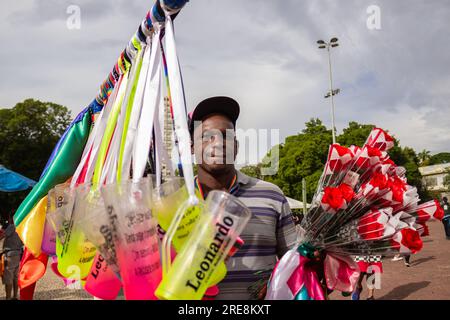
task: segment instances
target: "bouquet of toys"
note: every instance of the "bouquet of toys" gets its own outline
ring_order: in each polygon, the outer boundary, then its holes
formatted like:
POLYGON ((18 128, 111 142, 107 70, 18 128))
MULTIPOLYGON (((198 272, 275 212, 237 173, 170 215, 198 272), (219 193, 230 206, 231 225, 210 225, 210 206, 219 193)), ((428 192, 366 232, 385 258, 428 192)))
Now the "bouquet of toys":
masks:
POLYGON ((301 224, 302 232, 298 245, 280 260, 270 279, 266 299, 325 299, 327 290, 352 292, 360 271, 351 256, 381 255, 387 257, 398 254, 403 255, 414 254, 421 250, 423 245, 421 237, 428 234, 426 222, 432 219, 442 220, 444 212, 436 200, 421 204, 416 187, 408 185, 405 168, 396 165, 389 157, 388 152, 394 145, 394 139, 381 129, 375 127, 362 147, 352 146, 348 148, 337 144, 331 145, 324 171, 319 181, 318 188, 313 198, 311 207, 301 224))

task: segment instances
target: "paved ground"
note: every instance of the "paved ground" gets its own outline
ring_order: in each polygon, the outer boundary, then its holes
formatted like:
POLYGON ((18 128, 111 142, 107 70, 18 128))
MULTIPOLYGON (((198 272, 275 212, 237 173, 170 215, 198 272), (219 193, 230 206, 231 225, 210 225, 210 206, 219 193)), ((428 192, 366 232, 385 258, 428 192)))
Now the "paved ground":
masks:
MULTIPOLYGON (((50 268, 47 268, 47 271, 43 278, 37 283, 35 294, 34 296, 35 300, 93 300, 89 294, 83 290, 75 290, 66 288, 62 280, 52 272, 50 268)), ((4 287, 2 284, 0 287, 0 300, 5 300, 5 292, 4 287)), ((2 248, 2 241, 0 241, 0 245, 2 248)))
MULTIPOLYGON (((75 290, 66 288, 62 280, 59 278, 48 268, 46 273, 42 279, 37 283, 36 291, 34 296, 35 300, 92 300, 91 296, 83 290, 75 290)), ((3 285, 0 291, 0 300, 5 300, 5 293, 3 285)))
MULTIPOLYGON (((442 224, 439 222, 429 223, 431 236, 424 238, 424 249, 418 254, 411 257, 412 265, 410 268, 405 267, 402 261, 397 262, 393 262, 389 260, 384 261, 384 272, 381 279, 381 289, 376 291, 375 296, 378 299, 393 300, 420 300, 429 299, 450 300, 450 240, 446 240, 442 224)), ((35 295, 35 300, 75 300, 79 299, 88 300, 93 298, 82 290, 73 290, 65 288, 63 283, 49 268, 43 279, 38 282, 37 289, 35 295)), ((332 294, 329 298, 338 300, 347 299, 338 294, 332 294)), ((4 287, 1 285, 0 294, 0 299, 5 299, 4 287)), ((362 294, 361 298, 365 300, 367 291, 365 289, 362 294)))
MULTIPOLYGON (((402 261, 394 262, 388 259, 383 262, 383 268, 384 272, 381 278, 381 289, 375 291, 375 298, 386 300, 450 300, 450 240, 446 240, 443 226, 441 222, 429 222, 430 236, 423 238, 424 242, 424 247, 421 252, 411 257, 411 267, 406 267, 402 261)), ((333 293, 330 298, 338 300, 349 299, 333 293)), ((366 299, 368 290, 364 289, 360 299, 366 299)))

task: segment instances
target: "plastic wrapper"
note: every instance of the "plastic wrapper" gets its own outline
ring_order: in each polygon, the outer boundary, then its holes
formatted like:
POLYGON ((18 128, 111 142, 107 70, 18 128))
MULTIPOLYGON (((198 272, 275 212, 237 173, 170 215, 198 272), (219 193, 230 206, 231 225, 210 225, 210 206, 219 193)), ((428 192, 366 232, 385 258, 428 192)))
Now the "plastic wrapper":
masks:
POLYGON ((162 271, 160 257, 157 228, 157 220, 152 216, 151 205, 151 195, 152 183, 149 178, 144 178, 140 182, 136 183, 129 181, 123 183, 110 185, 102 187, 102 193, 107 207, 111 207, 116 217, 112 225, 116 232, 115 245, 117 256, 125 297, 128 300, 152 300, 157 298, 154 293, 162 278, 162 271))
POLYGON ((65 184, 61 185, 57 185, 51 192, 55 192, 58 200, 58 207, 53 211, 51 210, 47 212, 47 219, 56 234, 56 254, 58 258, 57 268, 58 272, 62 277, 76 281, 84 280, 88 274, 94 258, 96 249, 85 237, 83 232, 79 228, 76 220, 80 217, 79 212, 80 206, 78 201, 78 206, 76 205, 77 201, 77 194, 75 190, 70 188, 65 184))
POLYGON ((201 300, 208 287, 211 279, 217 270, 219 265, 223 263, 229 252, 251 217, 251 213, 248 208, 232 195, 221 191, 212 191, 208 195, 198 222, 195 226, 182 249, 177 255, 167 275, 165 275, 156 293, 160 299, 171 300, 201 300))
POLYGON ((77 222, 77 227, 83 232, 86 239, 92 243, 96 247, 110 269, 118 275, 119 271, 116 248, 115 246, 117 235, 115 223, 117 216, 112 207, 106 205, 99 189, 93 189, 91 184, 87 183, 78 186, 77 189, 79 205, 79 216, 77 222))
MULTIPOLYGON (((153 190, 153 195, 152 199, 153 207, 153 212, 163 230, 167 231, 172 223, 177 212, 186 202, 188 198, 188 192, 185 186, 184 179, 179 177, 168 177, 165 182, 153 190)), ((199 206, 195 206, 186 208, 183 216, 176 230, 171 243, 176 252, 180 252, 189 236, 196 224, 201 214, 201 210, 199 206)), ((217 267, 216 271, 212 276, 209 281, 210 286, 218 284, 226 275, 227 270, 224 263, 220 263, 217 267)), ((197 192, 197 197, 201 200, 201 194, 197 192)))
POLYGON ((66 278, 78 281, 84 280, 88 275, 96 254, 96 248, 86 237, 80 222, 84 216, 84 194, 78 189, 70 189, 66 188, 64 194, 64 203, 61 207, 61 212, 56 211, 56 221, 62 221, 62 223, 57 223, 61 226, 57 234, 56 251, 58 258, 58 270, 61 275, 66 278))
MULTIPOLYGON (((163 230, 167 231, 174 218, 177 211, 188 198, 188 193, 185 184, 184 179, 179 177, 170 177, 162 184, 153 190, 153 199, 152 204, 153 212, 163 230)), ((177 252, 182 248, 188 236, 198 219, 200 214, 200 209, 195 207, 185 214, 180 222, 172 241, 173 246, 177 252)))

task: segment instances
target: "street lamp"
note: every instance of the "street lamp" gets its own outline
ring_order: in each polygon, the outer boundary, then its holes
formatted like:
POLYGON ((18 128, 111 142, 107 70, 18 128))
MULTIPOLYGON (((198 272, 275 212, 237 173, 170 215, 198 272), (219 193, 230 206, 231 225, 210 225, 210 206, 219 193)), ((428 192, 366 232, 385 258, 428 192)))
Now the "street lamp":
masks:
POLYGON ((339 47, 338 38, 335 37, 331 39, 328 43, 323 40, 318 40, 317 42, 319 50, 320 49, 327 49, 328 55, 329 64, 330 84, 330 91, 325 95, 325 99, 331 97, 331 103, 332 107, 331 111, 332 123, 332 132, 333 144, 337 143, 336 142, 335 115, 334 108, 335 110, 334 101, 334 96, 338 94, 340 91, 340 89, 333 90, 332 68, 331 63, 331 48, 339 47))
MULTIPOLYGON (((334 91, 333 89, 332 95, 334 96, 340 93, 340 89, 335 89, 334 91)), ((328 98, 332 96, 331 95, 330 92, 327 92, 325 96, 324 97, 324 98, 328 98)))

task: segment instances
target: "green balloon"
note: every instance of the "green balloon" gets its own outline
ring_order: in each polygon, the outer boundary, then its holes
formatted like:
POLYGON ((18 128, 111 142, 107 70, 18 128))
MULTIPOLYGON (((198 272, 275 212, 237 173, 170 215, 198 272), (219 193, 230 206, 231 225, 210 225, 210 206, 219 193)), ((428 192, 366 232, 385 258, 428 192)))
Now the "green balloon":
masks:
POLYGON ((72 176, 78 165, 81 159, 82 154, 89 135, 92 121, 91 118, 91 112, 90 110, 83 115, 81 120, 73 124, 61 145, 54 159, 48 169, 46 173, 34 187, 21 204, 14 217, 14 222, 17 227, 34 207, 55 185, 66 182, 72 176))

